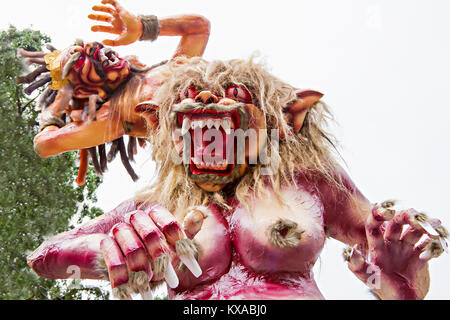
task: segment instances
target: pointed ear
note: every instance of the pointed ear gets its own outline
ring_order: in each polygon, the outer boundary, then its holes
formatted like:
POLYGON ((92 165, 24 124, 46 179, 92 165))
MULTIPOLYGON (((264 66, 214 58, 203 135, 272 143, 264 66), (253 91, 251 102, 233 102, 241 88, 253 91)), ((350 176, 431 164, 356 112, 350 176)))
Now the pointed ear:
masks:
POLYGON ((310 90, 298 90, 296 92, 297 100, 293 102, 285 108, 284 112, 286 113, 295 133, 298 133, 302 129, 306 115, 309 110, 315 103, 319 102, 324 95, 318 91, 310 90))
POLYGON ((135 112, 141 114, 142 118, 143 116, 147 122, 148 126, 155 130, 158 128, 159 124, 158 111, 159 107, 155 102, 151 101, 146 101, 138 104, 135 108, 135 112))

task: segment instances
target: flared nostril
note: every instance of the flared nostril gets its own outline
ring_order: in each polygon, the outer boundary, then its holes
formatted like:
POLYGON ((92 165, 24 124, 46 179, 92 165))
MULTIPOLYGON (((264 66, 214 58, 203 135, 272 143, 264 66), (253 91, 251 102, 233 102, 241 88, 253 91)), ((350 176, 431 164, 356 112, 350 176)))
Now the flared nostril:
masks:
POLYGON ((195 99, 195 100, 197 103, 210 104, 217 103, 219 99, 209 91, 202 91, 195 99))

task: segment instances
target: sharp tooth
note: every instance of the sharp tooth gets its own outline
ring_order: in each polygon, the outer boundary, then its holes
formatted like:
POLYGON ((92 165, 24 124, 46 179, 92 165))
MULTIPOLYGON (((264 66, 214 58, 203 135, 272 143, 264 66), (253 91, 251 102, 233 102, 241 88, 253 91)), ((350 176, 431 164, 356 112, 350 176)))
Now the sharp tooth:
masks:
POLYGON ((231 120, 229 119, 225 119, 224 121, 223 119, 222 125, 226 133, 226 134, 230 134, 231 132, 231 120))
POLYGON ((214 125, 217 130, 219 130, 221 126, 221 121, 220 120, 216 120, 215 122, 214 120, 214 125))
POLYGON ((183 135, 184 135, 188 132, 191 127, 191 121, 187 118, 185 118, 183 122, 181 133, 183 135))
POLYGON ((206 126, 206 122, 202 120, 201 119, 198 123, 198 125, 200 128, 204 128, 206 126))
POLYGON ((197 129, 195 128, 200 127, 200 125, 199 121, 196 121, 192 122, 192 126, 191 124, 192 129, 197 129))
POLYGON ((207 123, 208 129, 211 129, 214 125, 214 120, 210 119, 206 121, 208 122, 207 123))

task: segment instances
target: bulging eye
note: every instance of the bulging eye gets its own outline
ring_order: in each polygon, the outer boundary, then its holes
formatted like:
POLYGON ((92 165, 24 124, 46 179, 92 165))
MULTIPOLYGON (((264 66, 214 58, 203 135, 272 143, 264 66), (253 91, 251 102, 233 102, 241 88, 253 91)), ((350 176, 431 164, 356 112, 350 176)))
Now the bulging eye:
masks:
POLYGON ((85 55, 82 54, 77 61, 75 65, 76 68, 81 68, 79 67, 83 66, 84 63, 86 58, 85 55))
POLYGON ((231 85, 233 86, 229 86, 226 90, 226 97, 243 103, 252 103, 252 98, 251 94, 245 87, 236 85, 231 85))
POLYGON ((181 100, 188 99, 190 98, 193 99, 197 96, 198 92, 197 88, 194 86, 190 86, 184 90, 180 95, 181 100))

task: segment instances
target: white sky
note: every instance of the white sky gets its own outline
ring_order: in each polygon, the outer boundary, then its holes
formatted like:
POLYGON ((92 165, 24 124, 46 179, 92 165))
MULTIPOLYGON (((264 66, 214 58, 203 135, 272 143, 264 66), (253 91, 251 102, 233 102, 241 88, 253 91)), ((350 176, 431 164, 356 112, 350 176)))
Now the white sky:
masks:
MULTIPOLYGON (((394 198, 401 200, 403 205, 425 211, 450 225, 447 202, 450 197, 450 155, 448 140, 450 136, 450 18, 450 2, 443 0, 426 1, 422 0, 348 0, 256 1, 230 0, 224 1, 186 0, 149 1, 123 0, 122 4, 132 12, 143 14, 155 14, 160 17, 186 13, 202 14, 212 21, 211 39, 205 54, 206 59, 246 58, 256 51, 260 52, 275 75, 297 87, 316 89, 326 94, 324 99, 331 107, 340 126, 331 128, 343 146, 342 154, 347 162, 350 174, 364 194, 373 202, 394 198)), ((64 48, 77 37, 89 41, 105 39, 104 35, 90 32, 91 22, 87 19, 91 6, 100 2, 90 0, 66 1, 34 1, 16 0, 8 2, 6 9, 0 11, 0 26, 3 30, 11 23, 20 28, 32 26, 51 36, 56 47, 64 48)), ((335 241, 329 241, 315 270, 319 286, 327 299, 372 299, 367 290, 347 269, 341 257, 343 246, 335 241)), ((98 191, 99 205, 106 211, 133 195, 149 178, 144 178, 137 184, 131 183, 121 164, 117 162, 112 165, 103 185, 98 191)), ((162 37, 153 43, 139 43, 116 49, 121 55, 136 54, 146 63, 153 64, 169 58, 175 49, 179 39, 162 37)), ((428 299, 449 299, 450 277, 448 273, 450 258, 448 254, 430 263, 431 287, 428 299)), ((150 177, 154 170, 146 154, 140 156, 136 167, 141 176, 150 177)))

